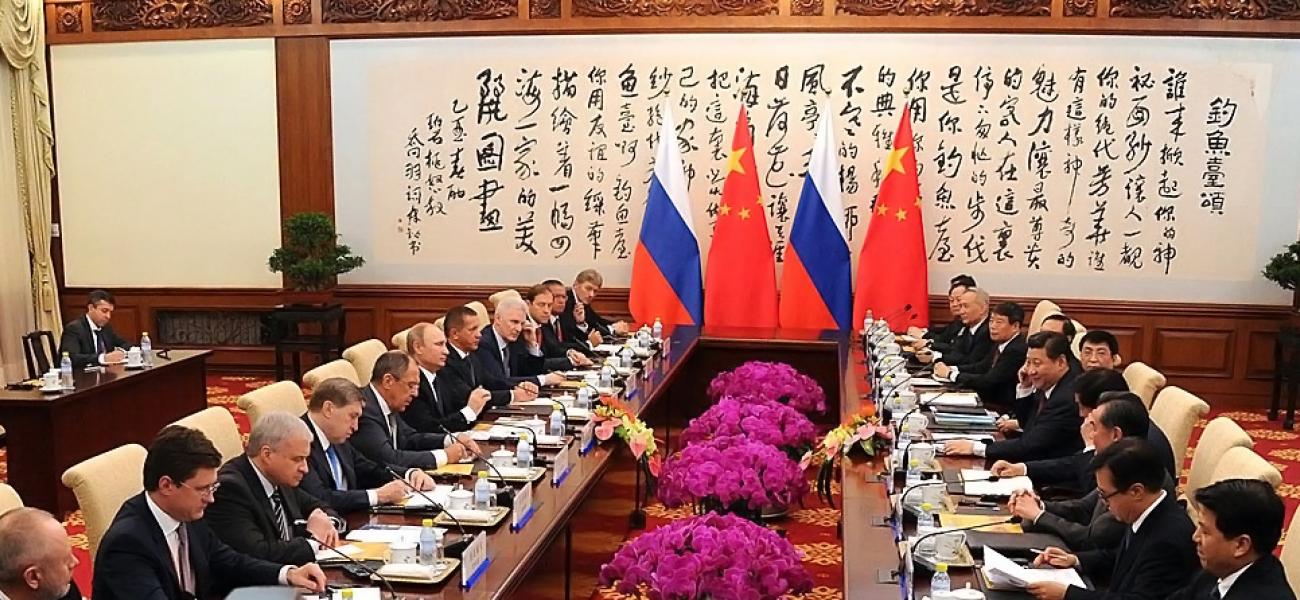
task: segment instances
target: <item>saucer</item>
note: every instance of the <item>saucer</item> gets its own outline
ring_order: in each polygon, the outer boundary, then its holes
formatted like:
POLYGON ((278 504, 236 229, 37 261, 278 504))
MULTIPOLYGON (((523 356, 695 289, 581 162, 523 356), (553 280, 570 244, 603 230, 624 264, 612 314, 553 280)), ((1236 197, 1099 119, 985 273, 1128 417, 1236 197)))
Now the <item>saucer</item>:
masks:
POLYGON ((125 363, 125 368, 131 370, 142 369, 146 367, 145 363, 143 361, 138 363, 128 363, 130 362, 125 363))
POLYGON ((42 387, 38 390, 45 393, 59 393, 65 391, 61 386, 56 386, 52 387, 42 387))

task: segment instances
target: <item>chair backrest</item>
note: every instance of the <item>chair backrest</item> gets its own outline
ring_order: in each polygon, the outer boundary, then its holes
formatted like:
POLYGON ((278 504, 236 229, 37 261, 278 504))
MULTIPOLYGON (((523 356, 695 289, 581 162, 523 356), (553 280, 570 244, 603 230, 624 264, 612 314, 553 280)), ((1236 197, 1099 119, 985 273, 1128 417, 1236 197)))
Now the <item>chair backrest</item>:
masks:
POLYGON ((1166 434, 1174 454, 1175 465, 1180 467, 1184 464, 1191 434, 1196 424, 1209 410, 1208 404, 1194 395, 1176 386, 1169 386, 1162 390, 1150 413, 1151 420, 1166 434))
POLYGON ((472 301, 465 305, 475 312, 478 315, 480 327, 486 327, 490 322, 490 317, 487 309, 482 302, 476 301, 472 301))
POLYGON ((1294 513, 1285 534, 1285 538, 1293 543, 1283 544, 1279 558, 1283 566, 1292 591, 1300 598, 1300 543, 1295 542, 1300 539, 1300 519, 1294 513))
POLYGON ((1225 451, 1207 485, 1229 479, 1256 479, 1267 482, 1275 489, 1282 483, 1281 473, 1270 463, 1251 449, 1238 446, 1225 451))
POLYGON ((405 351, 408 335, 412 328, 407 328, 394 334, 391 339, 391 344, 394 349, 405 351))
POLYGON ((504 289, 489 296, 489 301, 494 311, 505 298, 513 298, 522 299, 522 296, 518 290, 514 289, 504 289))
POLYGON ((445 315, 444 317, 440 317, 434 322, 434 326, 441 330, 445 331, 445 315))
POLYGON ((1042 300, 1036 306, 1030 318, 1028 334, 1033 334, 1040 330, 1043 322, 1048 315, 1055 314, 1064 314, 1058 305, 1049 300, 1042 300))
POLYGON ((1142 362, 1133 362, 1124 368, 1123 376, 1130 390, 1140 397, 1149 410, 1151 409, 1157 394, 1167 383, 1166 377, 1158 371, 1142 362))
POLYGON ((1246 432, 1231 419, 1224 417, 1217 417, 1207 424, 1194 450, 1187 485, 1184 491, 1191 503, 1195 501, 1193 496, 1196 491, 1209 484, 1217 466, 1228 449, 1236 447, 1253 448, 1254 442, 1246 432))
POLYGON ((1072 345, 1073 351, 1076 357, 1082 357, 1082 341, 1084 336, 1087 332, 1087 328, 1077 320, 1071 319, 1072 323, 1076 330, 1076 334, 1072 341, 1072 345))
POLYGON ((19 508, 24 506, 23 502, 20 496, 14 488, 7 484, 0 483, 0 515, 15 508, 19 508))
POLYGON ((183 426, 200 431, 210 440, 221 454, 223 463, 244 453, 243 439, 238 427, 230 411, 224 407, 214 406, 195 413, 178 420, 174 424, 183 426))
POLYGON ((309 388, 314 389, 320 382, 330 378, 341 377, 351 382, 355 385, 360 385, 356 369, 347 359, 337 359, 311 369, 302 376, 303 384, 309 388))
POLYGON ((307 412, 307 404, 301 388, 295 383, 291 381, 280 381, 249 392, 239 397, 237 401, 237 406, 247 412, 251 427, 255 427, 262 416, 274 411, 283 411, 299 416, 307 412))
POLYGON ((54 366, 53 360, 57 352, 56 342, 53 333, 47 330, 41 330, 28 333, 23 336, 24 356, 29 379, 35 379, 39 378, 54 366))
POLYGON ((389 350, 380 340, 372 338, 343 350, 342 357, 352 364, 359 382, 365 383, 370 381, 374 365, 379 356, 389 350))
POLYGON ((143 466, 148 452, 142 445, 128 444, 92 457, 69 468, 62 475, 61 482, 73 492, 82 511, 91 560, 95 557, 98 545, 124 502, 143 490, 143 466))

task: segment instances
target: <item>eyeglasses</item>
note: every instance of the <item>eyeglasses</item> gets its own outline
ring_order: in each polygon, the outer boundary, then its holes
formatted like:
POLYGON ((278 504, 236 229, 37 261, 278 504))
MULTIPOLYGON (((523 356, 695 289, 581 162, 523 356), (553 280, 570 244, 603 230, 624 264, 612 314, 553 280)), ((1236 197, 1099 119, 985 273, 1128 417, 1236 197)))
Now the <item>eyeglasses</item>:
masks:
POLYGON ((1100 500, 1105 503, 1109 504, 1110 499, 1123 493, 1127 490, 1122 489, 1108 494, 1103 492, 1100 488, 1096 488, 1100 495, 1100 500))
POLYGON ((215 493, 221 486, 221 482, 218 481, 206 486, 198 487, 189 485, 183 482, 178 483, 181 487, 185 487, 193 490, 202 496, 214 497, 215 493))

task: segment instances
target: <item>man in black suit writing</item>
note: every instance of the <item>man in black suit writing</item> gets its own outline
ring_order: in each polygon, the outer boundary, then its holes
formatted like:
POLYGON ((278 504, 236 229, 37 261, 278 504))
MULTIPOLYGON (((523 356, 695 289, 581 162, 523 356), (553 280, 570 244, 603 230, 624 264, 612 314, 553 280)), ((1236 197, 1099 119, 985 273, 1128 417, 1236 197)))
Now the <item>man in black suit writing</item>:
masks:
POLYGON ((464 431, 470 429, 491 399, 491 392, 481 386, 471 389, 458 378, 441 374, 447 363, 450 352, 444 332, 431 323, 418 323, 409 330, 407 338, 407 352, 418 364, 420 381, 419 391, 402 418, 420 432, 441 432, 443 427, 451 431, 464 431))
POLYGON ((81 368, 88 365, 118 363, 125 359, 125 350, 133 345, 117 334, 109 325, 114 309, 115 299, 111 293, 103 290, 96 290, 89 293, 86 316, 65 325, 59 348, 60 357, 65 352, 69 354, 75 368, 81 368))
POLYGON ((458 380, 469 389, 483 387, 490 392, 489 406, 505 406, 515 402, 526 402, 537 398, 538 387, 535 381, 513 384, 501 377, 495 376, 485 368, 476 352, 482 341, 483 331, 478 314, 466 306, 459 306, 450 309, 444 318, 444 329, 449 349, 445 374, 458 380))
POLYGON ((323 593, 327 579, 315 563, 300 566, 282 565, 248 556, 229 547, 217 537, 202 519, 220 484, 217 476, 222 456, 201 432, 174 424, 163 429, 150 446, 143 469, 144 491, 125 502, 102 540, 94 562, 93 597, 97 600, 216 600, 235 587, 263 585, 290 585, 323 593))
POLYGON ((1027 347, 1022 331, 1025 315, 1023 310, 1017 303, 1005 302, 994 307, 988 319, 988 334, 995 347, 979 363, 965 365, 950 365, 945 361, 936 362, 934 370, 934 378, 956 383, 974 390, 979 394, 982 401, 991 408, 1001 412, 1010 411, 1015 404, 1018 373, 1025 362, 1027 347))
POLYGON ((565 336, 574 339, 585 339, 595 346, 604 342, 603 338, 612 334, 627 334, 627 324, 621 321, 612 322, 598 314, 591 305, 603 285, 603 278, 599 272, 594 269, 587 269, 578 273, 571 288, 567 294, 564 312, 561 316, 561 323, 565 330, 565 336))
POLYGON ((579 350, 568 346, 561 341, 561 330, 558 326, 558 320, 552 318, 552 307, 554 303, 554 296, 549 286, 541 283, 529 289, 523 297, 528 307, 528 322, 540 333, 542 353, 546 361, 546 368, 550 370, 563 370, 593 366, 592 360, 579 350))
MULTIPOLYGON (((375 506, 398 503, 407 497, 407 485, 393 478, 388 468, 361 455, 347 442, 357 429, 365 400, 359 388, 344 378, 330 378, 319 383, 312 391, 307 414, 301 418, 313 434, 307 473, 300 484, 303 490, 327 503, 336 511, 343 514, 363 511, 375 506)), ((406 482, 416 489, 427 492, 435 487, 432 478, 420 469, 410 468, 405 471, 406 482)), ((403 472, 403 467, 392 465, 392 471, 403 472)))
POLYGON ((527 305, 519 298, 505 298, 497 306, 491 325, 483 329, 480 344, 475 352, 488 377, 494 379, 503 379, 516 385, 525 384, 541 386, 556 385, 564 381, 563 375, 555 372, 546 373, 546 362, 541 349, 541 335, 536 326, 527 321, 527 305))
POLYGON ((215 493, 215 502, 207 510, 206 520, 221 539, 234 549, 249 555, 282 564, 303 564, 313 561, 318 545, 335 546, 339 536, 333 518, 322 501, 300 489, 299 485, 308 470, 308 458, 311 453, 312 432, 298 417, 286 412, 273 412, 262 417, 250 433, 245 455, 234 458, 224 465, 219 473, 220 486, 215 493))
POLYGON ((1272 553, 1281 536, 1285 514, 1283 502, 1268 483, 1253 479, 1229 479, 1204 487, 1194 494, 1200 512, 1194 538, 1203 570, 1196 575, 1189 586, 1171 596, 1171 600, 1296 600, 1289 584, 1283 566, 1272 553))
POLYGON ((574 349, 589 357, 593 355, 594 351, 587 337, 571 337, 562 324, 561 318, 568 308, 568 300, 569 294, 566 287, 561 281, 554 279, 548 279, 541 284, 551 292, 552 298, 551 313, 547 321, 559 342, 567 348, 574 349))
POLYGON ((1110 577, 1107 589, 1087 590, 1054 582, 1032 583, 1027 590, 1039 600, 1164 600, 1170 592, 1184 586, 1198 565, 1195 548, 1191 538, 1194 528, 1183 507, 1162 487, 1167 474, 1158 455, 1144 439, 1124 438, 1095 455, 1093 463, 1099 497, 1120 522, 1128 525, 1118 548, 1100 549, 1071 554, 1061 548, 1049 547, 1035 559, 1036 565, 1049 565, 1059 568, 1079 567, 1089 577, 1110 577))
POLYGON ((399 416, 410 405, 419 387, 419 376, 417 364, 403 352, 394 350, 384 353, 376 360, 370 384, 362 390, 365 401, 358 428, 350 443, 362 454, 374 462, 411 468, 432 469, 460 461, 468 453, 478 454, 478 447, 465 433, 456 438, 440 433, 425 433, 416 431, 399 416))
POLYGON ((0 600, 81 600, 81 595, 72 577, 73 571, 79 563, 63 525, 46 511, 28 507, 19 507, 0 514, 0 600))

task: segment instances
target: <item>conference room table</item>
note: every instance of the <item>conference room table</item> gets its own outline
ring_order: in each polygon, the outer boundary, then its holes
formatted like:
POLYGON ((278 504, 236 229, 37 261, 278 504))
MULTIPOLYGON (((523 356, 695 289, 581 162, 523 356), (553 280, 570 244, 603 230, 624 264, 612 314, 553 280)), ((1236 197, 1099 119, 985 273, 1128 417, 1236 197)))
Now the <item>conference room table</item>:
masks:
POLYGON ((77 508, 75 497, 61 482, 63 472, 78 462, 125 444, 136 443, 147 446, 163 426, 207 407, 206 386, 206 360, 211 351, 172 349, 166 358, 156 357, 153 366, 139 370, 127 369, 122 363, 74 373, 74 390, 50 394, 36 390, 0 390, 0 424, 5 427, 9 484, 17 490, 26 505, 43 508, 59 516, 77 508))

